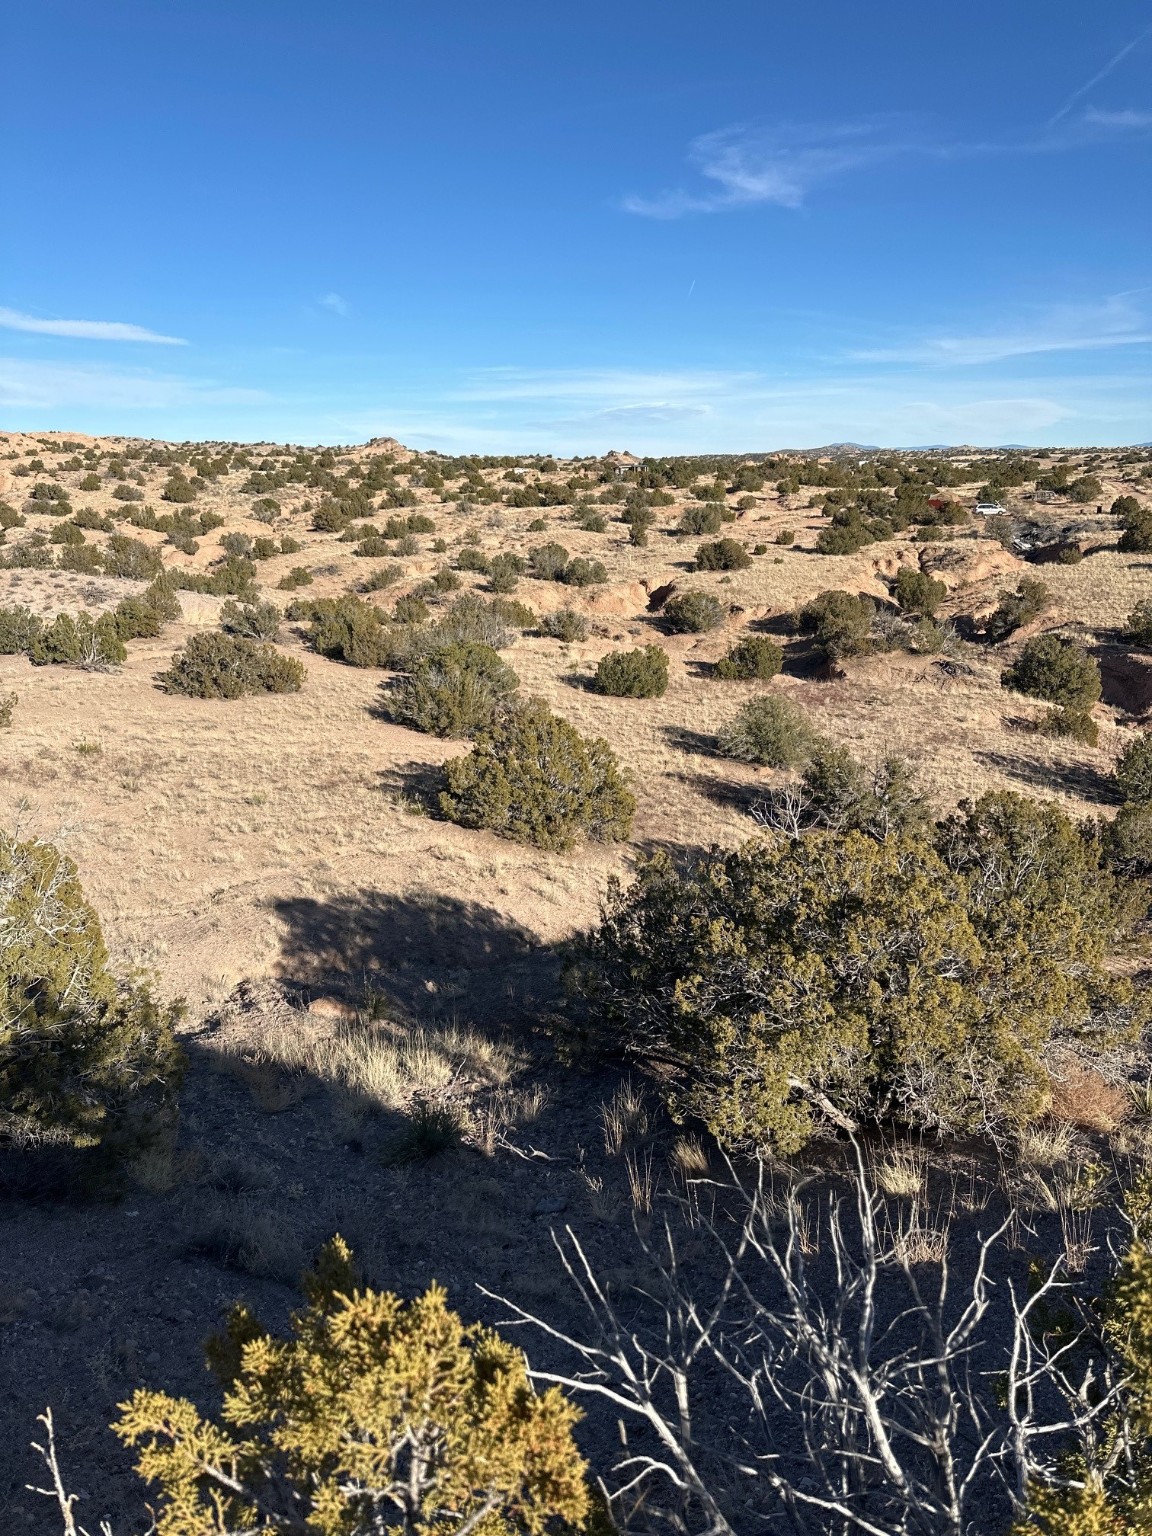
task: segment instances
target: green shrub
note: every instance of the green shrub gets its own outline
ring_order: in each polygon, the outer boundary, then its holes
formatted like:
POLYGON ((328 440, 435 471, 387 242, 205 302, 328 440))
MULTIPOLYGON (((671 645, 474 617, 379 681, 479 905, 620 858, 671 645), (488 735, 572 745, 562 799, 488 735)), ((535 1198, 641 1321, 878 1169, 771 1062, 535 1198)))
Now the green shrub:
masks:
POLYGON ((0 530, 5 531, 26 525, 26 518, 7 503, 0 501, 0 530))
POLYGON ((551 542, 529 550, 529 563, 532 576, 540 580, 563 580, 569 557, 568 551, 559 543, 551 542))
POLYGON ((19 605, 8 608, 0 608, 0 655, 14 655, 27 652, 42 631, 43 621, 27 607, 19 605))
POLYGON ((657 520, 655 512, 646 505, 636 505, 627 508, 622 515, 622 521, 629 526, 629 542, 636 547, 647 547, 648 533, 657 520))
POLYGON ((1110 974, 1107 962, 1121 922, 1116 882, 1101 865, 1100 848, 1054 808, 1011 795, 989 795, 942 825, 934 842, 923 833, 875 837, 828 830, 750 842, 735 852, 714 855, 681 874, 664 855, 649 862, 631 888, 611 891, 600 928, 588 937, 570 975, 571 984, 592 1004, 608 1039, 643 1062, 656 1062, 673 1115, 698 1117, 722 1142, 795 1151, 818 1124, 901 1123, 928 1133, 1009 1135, 1049 1102, 1045 1054, 1059 1040, 1131 1038, 1148 1007, 1128 980, 1110 974))
POLYGON ((1051 737, 1073 739, 1092 747, 1098 746, 1099 732, 1096 722, 1087 708, 1080 706, 1058 706, 1049 710, 1036 726, 1037 733, 1051 737))
POLYGON ((369 558, 379 558, 387 556, 392 553, 392 544, 386 539, 374 533, 361 537, 353 553, 358 557, 369 558))
POLYGON ((456 557, 456 568, 461 571, 466 571, 487 574, 489 567, 489 558, 478 549, 473 546, 465 544, 459 551, 456 557))
POLYGON ((793 768, 809 760, 819 740, 799 707, 789 699, 765 696, 748 700, 729 724, 718 735, 718 747, 726 757, 775 768, 793 768))
POLYGON ((103 552, 104 569, 109 576, 136 580, 151 581, 162 574, 164 569, 162 558, 156 550, 142 541, 123 534, 114 534, 109 537, 103 552))
POLYGON ((569 561, 559 579, 569 585, 581 587, 607 582, 607 570, 601 561, 577 556, 569 561))
POLYGON ((504 602, 497 598, 487 603, 478 594, 470 593, 456 599, 433 628, 434 644, 469 643, 486 645, 498 650, 508 645, 513 638, 508 627, 511 621, 506 615, 504 602))
POLYGON ((585 616, 569 608, 562 608, 542 617, 540 621, 540 633, 547 637, 567 642, 577 642, 587 640, 589 633, 589 623, 585 616))
POLYGON ((117 634, 123 642, 141 638, 154 638, 160 634, 165 624, 181 617, 180 605, 171 587, 161 578, 154 582, 141 594, 123 599, 115 608, 111 616, 117 634))
POLYGON ((947 587, 943 582, 935 580, 922 571, 903 565, 896 576, 892 589, 892 596, 902 611, 931 618, 947 595, 947 587))
POLYGON ((404 574, 403 568, 395 564, 386 564, 378 568, 358 585, 358 590, 362 592, 370 592, 383 590, 395 584, 404 574))
POLYGON ((875 615, 875 604, 865 595, 855 596, 838 589, 823 592, 801 609, 797 620, 799 631, 810 635, 829 659, 834 660, 868 654, 872 648, 870 634, 875 615))
POLYGON ((257 520, 270 525, 278 519, 281 511, 280 505, 273 497, 259 497, 252 503, 252 516, 257 520))
POLYGON ((1103 492, 1102 484, 1097 477, 1090 475, 1084 475, 1073 480, 1068 487, 1068 496, 1074 501, 1081 504, 1098 501, 1103 492))
POLYGON ((93 472, 89 472, 83 476, 79 483, 79 489, 89 493, 97 491, 101 488, 101 479, 99 475, 93 472))
POLYGON ((719 531, 723 521, 723 508, 713 503, 702 503, 685 507, 676 529, 682 535, 704 535, 713 534, 719 531))
POLYGON ((393 608, 392 618, 394 622, 400 624, 424 624, 429 620, 430 613, 426 603, 419 597, 411 593, 397 598, 393 608))
POLYGON ((494 597, 489 603, 489 612, 500 622, 515 629, 526 630, 533 628, 537 622, 537 616, 530 606, 514 598, 494 597))
POLYGON ((168 669, 157 676, 157 682, 165 691, 197 698, 236 699, 247 693, 269 692, 278 694, 299 691, 306 676, 305 669, 299 661, 284 655, 272 646, 249 639, 220 633, 209 632, 192 635, 187 641, 184 650, 175 652, 168 669))
POLYGON ((493 593, 504 594, 512 592, 516 587, 526 568, 526 563, 519 557, 509 552, 496 555, 486 563, 490 589, 493 593))
POLYGON ((744 546, 738 540, 726 538, 715 542, 701 544, 696 551, 695 568, 699 570, 723 570, 727 571, 747 568, 752 564, 752 560, 744 546))
POLYGON ((663 696, 668 686, 668 656, 658 644, 627 651, 612 651, 605 654, 598 664, 595 675, 595 688, 602 694, 619 697, 649 698, 663 696))
POLYGON ((85 612, 76 617, 62 612, 40 631, 28 647, 28 656, 34 665, 69 665, 98 668, 121 664, 126 658, 127 652, 118 632, 116 621, 112 614, 105 614, 95 619, 85 612))
POLYGON ((440 737, 470 737, 492 724, 497 712, 519 688, 519 678, 492 647, 483 644, 459 643, 435 648, 415 658, 407 674, 388 695, 389 713, 400 723, 440 737))
POLYGON ((278 589, 287 591, 294 590, 313 583, 313 575, 307 568, 298 566, 293 568, 281 578, 278 584, 278 589))
POLYGON ((173 1033, 180 1009, 158 1005, 146 986, 112 973, 96 913, 84 897, 73 861, 40 840, 21 841, 9 834, 0 838, 0 926, 5 934, 0 956, 0 1145, 59 1144, 121 1151, 145 1134, 172 1102, 182 1063, 173 1033))
POLYGON ((238 531, 231 531, 222 535, 219 542, 221 547, 226 555, 243 558, 251 557, 253 550, 253 539, 248 535, 238 531))
POLYGON ((98 574, 103 572, 104 566, 100 551, 93 545, 65 546, 60 552, 57 559, 57 568, 79 574, 98 574))
POLYGON ((737 680, 742 681, 769 680, 777 675, 782 669, 784 654, 782 648, 766 636, 750 636, 740 639, 715 666, 714 675, 721 680, 737 680))
POLYGON ((1105 825, 1103 831, 1104 847, 1109 863, 1122 877, 1145 882, 1152 876, 1152 802, 1140 803, 1129 803, 1121 807, 1113 821, 1105 825))
POLYGON ((220 627, 226 633, 261 641, 273 642, 278 638, 282 616, 281 610, 272 602, 263 602, 239 604, 229 599, 222 606, 220 612, 220 627))
POLYGON ((1127 619, 1123 631, 1123 638, 1131 645, 1144 649, 1152 649, 1152 599, 1145 599, 1138 603, 1127 619))
POLYGON ((696 589, 670 597, 663 610, 663 616, 670 629, 676 632, 704 632, 717 628, 724 620, 724 610, 718 599, 711 594, 696 589))
MULTIPOLYGON (((144 492, 137 487, 124 482, 115 485, 111 492, 113 499, 125 503, 135 503, 144 501, 144 492)), ((191 500, 193 496, 189 496, 185 499, 191 500)))
POLYGON ((1045 634, 1029 640, 1014 665, 1004 669, 1001 674, 1001 686, 1057 705, 1087 709, 1101 697, 1100 667, 1077 642, 1052 634, 1045 634))
POLYGON ((341 533, 353 520, 353 512, 342 504, 329 500, 322 500, 313 511, 311 527, 314 532, 330 532, 341 533))
POLYGON ((1051 606, 1052 598, 1050 591, 1043 581, 1033 578, 1024 578, 1014 593, 1000 592, 998 606, 984 623, 985 638, 994 644, 1004 641, 1019 629, 1039 617, 1051 606))
POLYGON ((874 541, 874 535, 861 518, 841 523, 833 523, 822 529, 817 538, 815 546, 817 552, 826 555, 840 556, 853 554, 874 541))
POLYGON ((1126 510, 1123 516, 1123 531, 1118 542, 1118 549, 1123 552, 1147 553, 1152 551, 1152 506, 1141 506, 1137 504, 1134 509, 1126 510))
POLYGON ((600 512, 590 503, 581 503, 574 507, 571 518, 572 522, 585 531, 596 533, 604 533, 607 529, 607 521, 604 514, 600 512))
MULTIPOLYGON (((308 605, 311 643, 320 654, 359 667, 385 667, 391 665, 397 652, 396 642, 379 609, 349 594, 339 599, 321 599, 308 605)), ((289 608, 288 618, 298 617, 297 609, 289 608)))
POLYGON ((180 470, 172 470, 161 494, 163 500, 176 504, 185 504, 194 501, 196 494, 196 488, 180 470))
POLYGON ((86 542, 84 533, 74 521, 66 520, 57 524, 52 530, 49 537, 50 543, 71 546, 80 546, 86 542))
POLYGON ((0 728, 8 729, 13 725, 14 713, 19 701, 19 695, 13 691, 5 694, 0 694, 0 728))
POLYGON ((792 529, 782 529, 776 534, 775 543, 779 546, 787 547, 793 545, 795 540, 795 531, 792 529))
POLYGON ((114 526, 110 519, 101 515, 92 508, 82 507, 76 510, 73 515, 73 521, 78 527, 91 531, 114 532, 114 526))
POLYGON ((502 836, 550 850, 566 851, 586 835, 606 842, 628 838, 636 803, 625 785, 616 759, 605 741, 584 739, 569 722, 552 715, 542 700, 531 700, 512 707, 479 735, 470 754, 450 760, 444 767, 445 790, 439 798, 443 815, 462 826, 492 830, 502 836))
POLYGON ((914 654, 926 655, 937 654, 943 649, 949 637, 950 630, 929 617, 921 617, 905 628, 904 643, 907 649, 914 654))
POLYGON ((1129 742, 1117 759, 1114 774, 1116 785, 1127 802, 1140 805, 1152 804, 1152 733, 1144 732, 1129 742))
POLYGON ((10 553, 0 563, 3 568, 18 569, 49 569, 53 567, 52 551, 45 536, 33 534, 21 544, 11 549, 10 553))
POLYGON ((225 1392, 219 1419, 203 1417, 191 1401, 139 1389, 122 1408, 115 1431, 126 1444, 142 1448, 137 1469, 158 1488, 156 1529, 170 1536, 261 1530, 357 1536, 370 1532, 478 1532, 486 1536, 592 1530, 586 1471, 572 1436, 578 1415, 555 1387, 540 1393, 530 1381, 523 1352, 487 1328, 466 1325, 447 1306, 447 1293, 436 1285, 411 1301, 364 1288, 345 1244, 337 1237, 323 1249, 315 1271, 304 1279, 308 1307, 293 1314, 290 1339, 269 1334, 243 1303, 233 1309, 225 1335, 208 1341, 207 1359, 225 1392), (291 1509, 288 1519, 253 1512, 291 1509))

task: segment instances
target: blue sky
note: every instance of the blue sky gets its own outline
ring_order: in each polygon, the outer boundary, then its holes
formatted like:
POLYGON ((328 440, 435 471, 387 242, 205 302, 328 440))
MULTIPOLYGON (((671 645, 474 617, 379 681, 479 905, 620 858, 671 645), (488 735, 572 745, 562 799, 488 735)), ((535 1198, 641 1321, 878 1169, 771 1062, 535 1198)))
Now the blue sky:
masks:
POLYGON ((383 434, 446 451, 741 451, 854 440, 894 445, 943 442, 1114 443, 1152 440, 1152 1, 1053 5, 1036 0, 967 0, 967 4, 612 0, 577 4, 262 0, 103 0, 39 0, 9 13, 0 122, 6 164, 0 264, 0 428, 347 443, 383 434))

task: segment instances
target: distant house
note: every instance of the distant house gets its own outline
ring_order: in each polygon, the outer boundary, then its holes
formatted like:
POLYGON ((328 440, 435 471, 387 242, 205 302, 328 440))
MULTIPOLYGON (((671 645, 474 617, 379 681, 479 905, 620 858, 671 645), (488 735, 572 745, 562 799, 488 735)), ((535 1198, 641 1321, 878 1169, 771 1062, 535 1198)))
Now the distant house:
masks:
POLYGON ((616 479, 621 479, 633 468, 638 466, 643 462, 640 458, 626 451, 613 450, 605 454, 602 461, 606 469, 610 471, 616 479))

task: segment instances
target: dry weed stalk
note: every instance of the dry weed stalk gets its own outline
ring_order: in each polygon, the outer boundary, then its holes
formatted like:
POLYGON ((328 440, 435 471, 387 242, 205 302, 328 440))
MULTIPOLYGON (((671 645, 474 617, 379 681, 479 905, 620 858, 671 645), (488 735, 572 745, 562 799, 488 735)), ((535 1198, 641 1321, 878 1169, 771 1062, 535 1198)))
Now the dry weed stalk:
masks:
POLYGON ((732 1171, 724 1195, 739 1208, 732 1227, 705 1224, 723 1264, 709 1295, 699 1293, 699 1271, 680 1265, 671 1221, 657 1244, 642 1244, 661 1281, 644 1292, 655 1307, 644 1317, 630 1301, 625 1319, 572 1229, 553 1239, 590 1322, 586 1334, 570 1334, 503 1297, 510 1323, 531 1326, 574 1353, 574 1371, 534 1371, 535 1379, 603 1399, 619 1415, 624 1448, 604 1487, 620 1530, 647 1536, 720 1536, 785 1526, 802 1536, 956 1536, 1023 1509, 1029 1484, 1071 1478, 1063 1452, 1077 1442, 1097 1455, 1122 1385, 1092 1351, 1076 1353, 1092 1322, 1057 1337, 1037 1324, 1065 1289, 1061 1260, 1023 1296, 1012 1281, 994 1287, 988 1268, 1008 1221, 978 1243, 963 1284, 954 1284, 945 1241, 932 1254, 932 1280, 910 1255, 899 1226, 885 1230, 882 1202, 858 1153, 849 1195, 829 1198, 821 1219, 830 1260, 816 1271, 808 1258, 802 1185, 788 1188, 780 1234, 765 1169, 749 1184, 732 1171), (716 1397, 719 1380, 730 1386, 722 1405, 716 1397))

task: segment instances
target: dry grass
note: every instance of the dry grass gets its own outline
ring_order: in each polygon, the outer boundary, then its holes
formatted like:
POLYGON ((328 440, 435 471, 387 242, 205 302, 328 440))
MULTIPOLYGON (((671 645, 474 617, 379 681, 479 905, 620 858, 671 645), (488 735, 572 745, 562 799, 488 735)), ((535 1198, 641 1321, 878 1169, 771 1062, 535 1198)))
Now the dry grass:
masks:
POLYGON ((1033 1168, 1050 1168, 1071 1163, 1082 1152, 1084 1143, 1073 1124, 1066 1120, 1042 1120, 1022 1127, 1018 1139, 1018 1152, 1021 1162, 1033 1168))
POLYGON ((647 1137, 650 1131, 650 1117, 644 1093, 628 1079, 619 1084, 608 1103, 602 1105, 600 1113, 605 1149, 609 1156, 617 1156, 647 1137))
POLYGON ((428 1101, 506 1086, 524 1063, 512 1048, 456 1023, 411 1028, 366 1020, 349 1023, 316 1040, 288 1019, 276 1019, 262 1032, 260 1043, 250 1059, 257 1064, 269 1064, 290 1075, 307 1078, 349 1092, 370 1109, 406 1110, 417 1100, 428 1101))
POLYGON ((878 1188, 889 1197, 904 1199, 915 1199, 923 1194, 927 1179, 927 1156, 921 1148, 909 1145, 899 1145, 893 1147, 873 1164, 872 1174, 878 1188))

